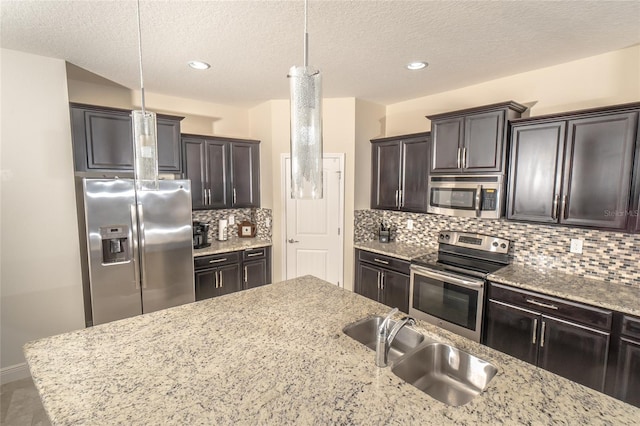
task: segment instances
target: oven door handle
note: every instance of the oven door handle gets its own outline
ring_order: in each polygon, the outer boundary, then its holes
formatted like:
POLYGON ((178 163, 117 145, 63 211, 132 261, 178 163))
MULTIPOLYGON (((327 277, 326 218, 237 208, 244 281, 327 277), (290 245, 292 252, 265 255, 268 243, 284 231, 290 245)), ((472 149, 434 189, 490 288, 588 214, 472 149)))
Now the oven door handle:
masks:
POLYGON ((464 287, 473 289, 484 288, 484 281, 478 280, 469 280, 460 278, 460 277, 440 272, 435 272, 425 268, 418 266, 413 265, 411 268, 412 273, 428 277, 433 279, 440 280, 444 282, 458 285, 464 287))

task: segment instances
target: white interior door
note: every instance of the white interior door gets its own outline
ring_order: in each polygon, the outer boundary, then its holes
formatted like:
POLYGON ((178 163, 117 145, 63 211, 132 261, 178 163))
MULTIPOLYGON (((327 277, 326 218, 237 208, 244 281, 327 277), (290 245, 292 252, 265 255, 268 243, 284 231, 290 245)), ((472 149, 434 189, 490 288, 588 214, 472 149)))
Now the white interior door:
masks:
POLYGON ((286 227, 285 242, 286 278, 290 279, 306 275, 312 275, 343 287, 343 225, 344 215, 343 206, 344 202, 343 165, 343 154, 325 154, 323 161, 323 199, 317 200, 301 200, 291 198, 291 163, 289 155, 285 157, 284 172, 285 215, 286 227))

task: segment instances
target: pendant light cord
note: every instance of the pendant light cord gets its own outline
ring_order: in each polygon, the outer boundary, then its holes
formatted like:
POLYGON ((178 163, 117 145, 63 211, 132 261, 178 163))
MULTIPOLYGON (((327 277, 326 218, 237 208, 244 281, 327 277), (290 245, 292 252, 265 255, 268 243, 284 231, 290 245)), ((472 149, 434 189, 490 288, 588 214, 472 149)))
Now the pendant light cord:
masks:
POLYGON ((140 7, 140 0, 137 0, 137 14, 138 36, 138 43, 139 63, 140 75, 141 97, 141 103, 143 116, 145 116, 145 98, 144 89, 143 74, 142 53, 141 30, 140 7))
POLYGON ((308 41, 307 22, 307 13, 308 1, 306 0, 304 2, 304 67, 306 68, 308 65, 308 41))

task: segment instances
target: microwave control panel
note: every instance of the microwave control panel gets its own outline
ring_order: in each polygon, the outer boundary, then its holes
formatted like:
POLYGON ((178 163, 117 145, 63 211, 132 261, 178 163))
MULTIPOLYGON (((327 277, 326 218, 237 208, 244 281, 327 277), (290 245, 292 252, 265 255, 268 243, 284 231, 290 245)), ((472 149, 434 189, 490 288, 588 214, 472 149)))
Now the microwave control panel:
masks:
POLYGON ((482 189, 481 204, 481 211, 494 211, 497 209, 498 199, 497 200, 498 191, 495 189, 482 189))

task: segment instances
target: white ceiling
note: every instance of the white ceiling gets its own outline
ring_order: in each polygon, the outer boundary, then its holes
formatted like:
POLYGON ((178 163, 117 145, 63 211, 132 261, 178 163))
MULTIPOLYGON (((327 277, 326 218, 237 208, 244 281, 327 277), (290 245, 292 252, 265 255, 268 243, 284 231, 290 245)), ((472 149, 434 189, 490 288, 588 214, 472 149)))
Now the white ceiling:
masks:
MULTIPOLYGON (((309 0, 310 64, 323 72, 324 97, 353 97, 388 104, 441 92, 509 75, 603 53, 640 43, 640 1, 387 1, 309 0), (426 70, 410 72, 403 66, 413 60, 427 60, 430 65, 426 70)), ((145 89, 157 93, 246 107, 268 100, 288 98, 287 71, 293 65, 303 65, 303 1, 157 1, 141 0, 145 89), (212 63, 212 70, 195 71, 185 65, 192 58, 212 63)), ((1 0, 1 47, 62 59, 129 88, 139 88, 136 13, 136 2, 131 0, 105 1, 15 1, 1 0)))

